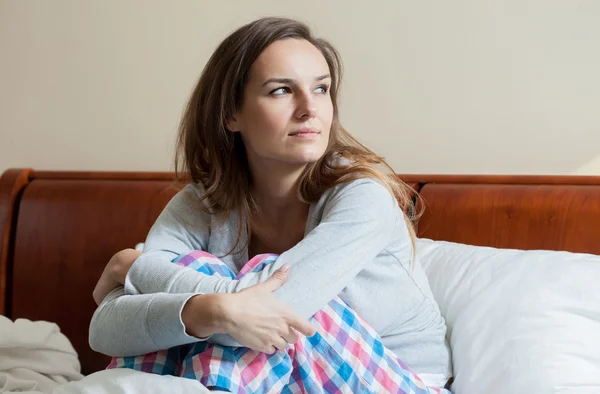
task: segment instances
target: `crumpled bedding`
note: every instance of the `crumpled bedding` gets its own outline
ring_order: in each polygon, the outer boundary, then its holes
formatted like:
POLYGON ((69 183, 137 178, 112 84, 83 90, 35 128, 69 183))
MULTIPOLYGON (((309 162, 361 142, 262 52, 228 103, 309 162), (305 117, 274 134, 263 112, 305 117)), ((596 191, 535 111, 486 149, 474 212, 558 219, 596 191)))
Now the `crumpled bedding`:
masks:
POLYGON ((14 322, 4 316, 0 316, 0 393, 50 393, 56 388, 63 384, 73 381, 78 381, 84 377, 80 372, 80 365, 77 354, 67 337, 61 333, 57 324, 45 321, 32 321, 25 319, 18 319, 14 322))
POLYGON ((127 369, 111 369, 97 372, 87 376, 83 379, 79 381, 74 381, 56 388, 53 394, 143 394, 147 393, 156 394, 220 394, 225 392, 217 391, 210 391, 198 381, 194 380, 171 376, 165 376, 153 374, 127 369))

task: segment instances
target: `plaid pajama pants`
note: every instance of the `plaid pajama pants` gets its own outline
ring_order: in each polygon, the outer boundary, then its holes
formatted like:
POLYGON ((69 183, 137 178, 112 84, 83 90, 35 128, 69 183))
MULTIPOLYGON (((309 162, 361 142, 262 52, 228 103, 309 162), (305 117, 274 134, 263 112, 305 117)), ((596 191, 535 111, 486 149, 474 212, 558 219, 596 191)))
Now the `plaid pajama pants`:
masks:
MULTIPOLYGON (((197 380, 207 387, 235 393, 315 393, 363 393, 450 394, 449 390, 428 387, 408 367, 383 345, 381 339, 375 330, 337 296, 309 320, 319 329, 314 336, 308 338, 300 335, 298 341, 281 351, 269 355, 243 347, 231 347, 203 342, 194 343, 135 357, 113 358, 108 368, 128 368, 157 374, 178 376, 197 380)), ((173 263, 191 268, 208 275, 218 275, 234 279, 239 278, 249 272, 257 272, 277 260, 277 256, 268 254, 256 256, 245 265, 237 276, 219 259, 203 251, 195 251, 177 258, 173 263)))

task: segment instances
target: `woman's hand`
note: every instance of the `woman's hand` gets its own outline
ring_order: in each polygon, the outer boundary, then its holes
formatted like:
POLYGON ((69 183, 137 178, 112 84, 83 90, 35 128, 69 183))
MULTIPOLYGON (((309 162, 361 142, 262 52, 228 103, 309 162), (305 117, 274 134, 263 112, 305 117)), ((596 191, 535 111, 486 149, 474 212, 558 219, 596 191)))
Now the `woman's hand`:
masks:
POLYGON ((126 276, 130 268, 136 260, 142 253, 133 249, 126 249, 117 253, 109 260, 93 292, 93 297, 98 306, 110 292, 116 288, 124 285, 126 276))
POLYGON ((278 350, 285 350, 288 344, 294 344, 298 338, 297 332, 309 337, 316 333, 316 328, 306 320, 296 314, 289 308, 274 297, 273 292, 280 288, 287 280, 289 266, 283 266, 266 281, 243 290, 238 293, 231 294, 231 299, 225 307, 227 312, 226 327, 227 333, 242 345, 261 352, 271 354, 278 350))
POLYGON ((216 333, 227 333, 241 345, 257 351, 271 354, 278 350, 284 350, 288 343, 292 344, 297 341, 299 333, 310 337, 316 333, 316 328, 305 319, 297 315, 273 296, 273 292, 286 282, 289 269, 284 266, 265 282, 252 286, 237 293, 229 294, 224 293, 200 295, 191 298, 182 311, 182 317, 188 333, 197 337, 207 337, 216 333))

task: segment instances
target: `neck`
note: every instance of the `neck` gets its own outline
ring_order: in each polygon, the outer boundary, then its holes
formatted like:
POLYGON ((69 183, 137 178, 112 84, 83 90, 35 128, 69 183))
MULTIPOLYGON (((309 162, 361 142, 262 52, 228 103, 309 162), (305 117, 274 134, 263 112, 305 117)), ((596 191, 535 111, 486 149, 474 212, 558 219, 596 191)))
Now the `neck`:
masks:
POLYGON ((301 175, 306 165, 286 165, 279 162, 271 165, 264 165, 258 166, 250 164, 250 168, 252 172, 252 178, 251 193, 262 214, 268 217, 273 216, 279 216, 286 213, 288 214, 302 208, 306 205, 298 199, 297 194, 298 183, 301 175))

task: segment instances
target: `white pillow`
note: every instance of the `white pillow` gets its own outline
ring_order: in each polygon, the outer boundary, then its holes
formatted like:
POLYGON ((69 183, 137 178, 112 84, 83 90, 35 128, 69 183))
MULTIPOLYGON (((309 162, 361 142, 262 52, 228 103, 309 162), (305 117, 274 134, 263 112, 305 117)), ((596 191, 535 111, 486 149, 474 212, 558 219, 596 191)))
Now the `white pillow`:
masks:
POLYGON ((499 249, 420 239, 417 244, 417 253, 426 272, 434 294, 448 325, 448 336, 453 354, 455 381, 453 387, 453 394, 584 393, 600 393, 600 256, 551 251, 527 251, 499 249))

